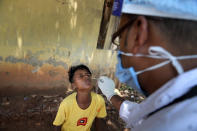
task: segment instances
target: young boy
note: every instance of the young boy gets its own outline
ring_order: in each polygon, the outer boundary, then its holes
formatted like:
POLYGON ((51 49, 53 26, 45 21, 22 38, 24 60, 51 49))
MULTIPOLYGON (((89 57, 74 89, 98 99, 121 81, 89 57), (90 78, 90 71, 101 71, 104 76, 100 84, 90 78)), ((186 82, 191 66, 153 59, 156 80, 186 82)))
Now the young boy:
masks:
MULTIPOLYGON (((53 125, 58 126, 59 130, 61 125, 61 131, 90 131, 90 129, 95 118, 102 118, 106 117, 106 112, 105 103, 103 97, 91 91, 93 87, 91 80, 91 73, 88 67, 84 65, 77 65, 79 66, 74 66, 70 68, 68 73, 69 77, 69 80, 71 84, 76 90, 77 91, 73 93, 64 99, 61 103, 55 119, 53 123, 53 125)), ((99 119, 95 119, 96 124, 96 128, 100 126, 98 124, 99 119)))

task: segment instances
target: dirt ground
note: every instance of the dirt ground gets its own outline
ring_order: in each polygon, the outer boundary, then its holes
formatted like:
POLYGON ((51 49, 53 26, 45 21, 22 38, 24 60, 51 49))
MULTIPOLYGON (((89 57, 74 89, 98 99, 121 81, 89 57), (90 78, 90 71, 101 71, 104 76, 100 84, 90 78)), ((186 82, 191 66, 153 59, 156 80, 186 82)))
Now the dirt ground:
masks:
MULTIPOLYGON (((0 99, 0 131, 53 131, 54 129, 52 123, 54 119, 60 103, 65 97, 72 93, 73 92, 68 92, 66 93, 62 93, 54 95, 40 94, 27 95, 23 96, 22 95, 18 96, 1 96, 0 99)), ((124 126, 126 124, 119 118, 118 113, 112 105, 105 98, 106 104, 107 113, 107 117, 105 119, 106 125, 107 123, 107 128, 111 131, 121 131, 125 130, 124 126)), ((144 99, 143 97, 138 95, 136 92, 122 86, 120 89, 121 96, 132 101, 139 102, 143 100, 144 99)))

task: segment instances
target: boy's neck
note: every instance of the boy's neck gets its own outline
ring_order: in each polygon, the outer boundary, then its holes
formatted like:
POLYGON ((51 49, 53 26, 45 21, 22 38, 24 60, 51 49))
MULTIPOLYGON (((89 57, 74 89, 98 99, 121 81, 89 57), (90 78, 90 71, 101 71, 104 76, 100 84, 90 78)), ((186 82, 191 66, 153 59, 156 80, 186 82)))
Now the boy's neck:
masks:
POLYGON ((80 108, 84 109, 88 108, 91 102, 91 98, 92 100, 91 96, 91 92, 80 92, 78 91, 76 96, 77 104, 78 104, 80 108))

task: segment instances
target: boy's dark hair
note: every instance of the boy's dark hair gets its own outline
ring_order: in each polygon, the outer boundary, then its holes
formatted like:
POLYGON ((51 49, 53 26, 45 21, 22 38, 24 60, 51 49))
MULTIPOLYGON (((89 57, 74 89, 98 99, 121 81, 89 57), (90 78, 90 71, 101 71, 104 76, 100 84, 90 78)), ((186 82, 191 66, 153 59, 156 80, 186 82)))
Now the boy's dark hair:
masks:
POLYGON ((78 70, 86 70, 91 74, 92 74, 87 66, 86 66, 82 64, 74 66, 71 66, 68 72, 69 78, 69 82, 72 83, 73 83, 73 81, 74 73, 78 70))

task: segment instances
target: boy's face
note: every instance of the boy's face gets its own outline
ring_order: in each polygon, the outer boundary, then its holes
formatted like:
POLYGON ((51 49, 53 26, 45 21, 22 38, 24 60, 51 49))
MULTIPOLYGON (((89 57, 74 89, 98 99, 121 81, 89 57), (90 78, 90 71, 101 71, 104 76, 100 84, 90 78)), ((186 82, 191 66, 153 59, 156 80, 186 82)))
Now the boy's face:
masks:
POLYGON ((73 81, 72 85, 78 90, 88 90, 88 91, 92 89, 93 88, 91 79, 91 75, 88 71, 84 69, 85 70, 80 69, 78 70, 74 73, 73 80, 73 81))

